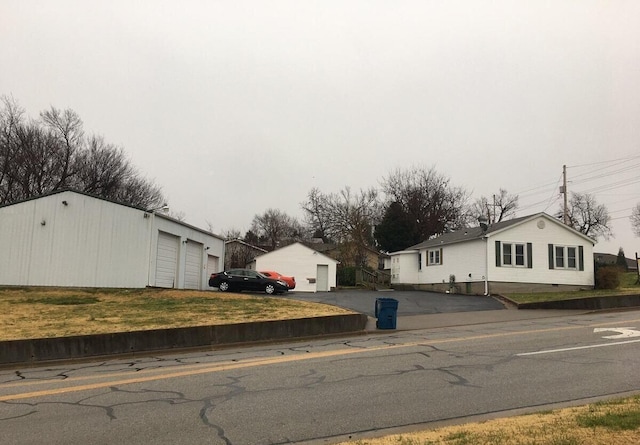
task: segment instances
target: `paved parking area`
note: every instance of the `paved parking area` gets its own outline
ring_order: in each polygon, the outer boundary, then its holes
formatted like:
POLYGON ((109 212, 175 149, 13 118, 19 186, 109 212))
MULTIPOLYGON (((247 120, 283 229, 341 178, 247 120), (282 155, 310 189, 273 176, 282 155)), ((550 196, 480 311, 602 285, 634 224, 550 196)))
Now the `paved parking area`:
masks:
POLYGON ((482 311, 491 311, 505 309, 504 304, 491 296, 477 296, 454 294, 444 294, 421 291, 378 291, 356 290, 338 290, 340 291, 311 293, 290 291, 284 298, 323 303, 345 308, 374 317, 376 298, 392 298, 398 300, 398 317, 403 316, 482 311))

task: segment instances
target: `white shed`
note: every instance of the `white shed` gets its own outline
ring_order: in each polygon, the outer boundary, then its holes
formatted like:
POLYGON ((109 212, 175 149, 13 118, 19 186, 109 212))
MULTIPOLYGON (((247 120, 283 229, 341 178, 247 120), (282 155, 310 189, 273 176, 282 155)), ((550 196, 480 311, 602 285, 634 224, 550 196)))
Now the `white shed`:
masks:
POLYGON ((294 276, 296 280, 296 286, 295 291, 308 292, 320 292, 333 290, 336 286, 336 270, 338 261, 314 250, 298 242, 297 242, 257 257, 246 267, 256 270, 273 270, 287 276, 294 276))
POLYGON ((210 273, 222 270, 224 254, 224 239, 205 231, 152 211, 147 211, 71 190, 65 190, 0 207, 0 285, 139 288, 147 286, 186 289, 208 289, 208 277, 210 273))

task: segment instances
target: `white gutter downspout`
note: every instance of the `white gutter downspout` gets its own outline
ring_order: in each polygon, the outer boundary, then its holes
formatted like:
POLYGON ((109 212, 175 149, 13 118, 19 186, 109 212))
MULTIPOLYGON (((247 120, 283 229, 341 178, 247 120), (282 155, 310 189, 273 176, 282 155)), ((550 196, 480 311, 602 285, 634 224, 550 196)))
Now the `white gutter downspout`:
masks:
POLYGON ((487 236, 483 236, 483 240, 485 241, 485 253, 486 251, 485 260, 485 273, 483 279, 484 277, 484 294, 485 296, 489 296, 488 280, 488 266, 489 262, 488 251, 488 238, 487 236))

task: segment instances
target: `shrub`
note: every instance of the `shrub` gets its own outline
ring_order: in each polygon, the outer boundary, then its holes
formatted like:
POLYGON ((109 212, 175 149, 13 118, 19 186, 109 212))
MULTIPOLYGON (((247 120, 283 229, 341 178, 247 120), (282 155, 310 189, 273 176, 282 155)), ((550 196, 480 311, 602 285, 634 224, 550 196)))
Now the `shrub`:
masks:
POLYGON ((337 267, 337 286, 355 286, 356 282, 356 267, 337 267))
POLYGON ((615 289, 619 287, 620 283, 620 270, 616 267, 601 267, 596 271, 595 284, 597 289, 615 289))

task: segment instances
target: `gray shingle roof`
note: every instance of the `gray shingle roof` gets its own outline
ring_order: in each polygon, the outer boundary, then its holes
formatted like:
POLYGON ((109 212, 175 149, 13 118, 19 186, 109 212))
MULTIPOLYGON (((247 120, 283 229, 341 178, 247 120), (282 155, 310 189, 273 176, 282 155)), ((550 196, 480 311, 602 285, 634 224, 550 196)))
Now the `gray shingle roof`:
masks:
POLYGON ((490 224, 485 232, 482 231, 481 227, 476 227, 461 229, 450 233, 446 233, 436 237, 407 248, 406 250, 418 250, 426 248, 451 244, 477 239, 481 239, 482 237, 492 233, 520 223, 525 220, 541 215, 541 213, 538 214, 530 215, 496 223, 490 224))

